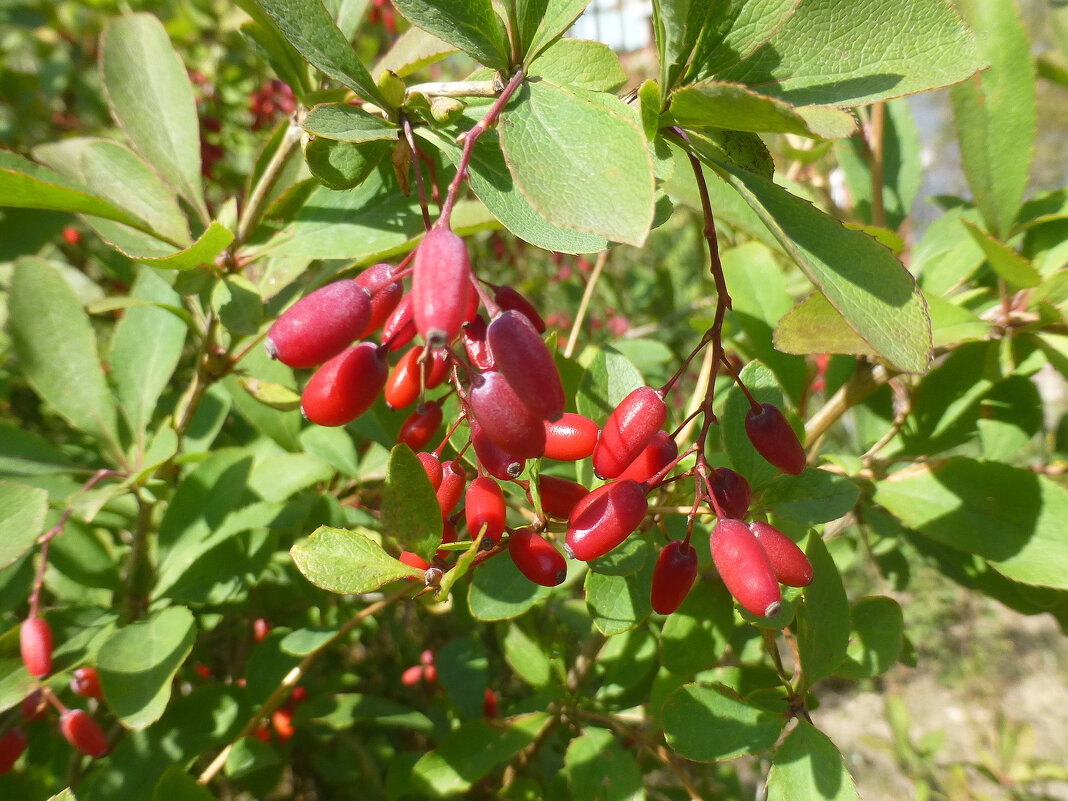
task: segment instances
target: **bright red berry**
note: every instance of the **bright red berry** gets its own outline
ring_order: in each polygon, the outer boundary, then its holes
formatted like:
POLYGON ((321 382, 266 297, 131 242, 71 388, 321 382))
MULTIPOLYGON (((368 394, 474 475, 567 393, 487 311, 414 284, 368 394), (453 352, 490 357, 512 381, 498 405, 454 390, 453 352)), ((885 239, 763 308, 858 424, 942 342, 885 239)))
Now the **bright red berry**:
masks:
POLYGON ((62 231, 62 238, 68 245, 77 246, 81 243, 81 234, 78 229, 72 226, 65 226, 62 231))
POLYGON ((285 743, 292 737, 295 732, 295 728, 293 724, 293 710, 285 707, 281 707, 273 712, 271 718, 272 726, 281 743, 285 743))
POLYGON ((443 351, 430 351, 423 359, 424 349, 413 347, 404 354, 390 372, 386 383, 384 396, 387 404, 393 409, 405 408, 418 400, 422 386, 431 389, 441 384, 448 374, 448 364, 443 351))
POLYGON ((640 484, 628 479, 621 479, 603 485, 578 502, 572 511, 565 540, 565 548, 572 557, 584 561, 590 561, 606 554, 620 544, 638 527, 647 512, 648 504, 645 492, 640 484))
POLYGON ((368 409, 382 390, 388 376, 388 367, 377 345, 372 342, 361 342, 331 359, 314 373, 302 393, 302 411, 309 420, 322 426, 341 426, 353 421, 368 409))
POLYGON ((211 669, 207 665, 200 663, 194 664, 194 670, 201 679, 210 679, 212 675, 211 669))
POLYGON ((420 656, 420 662, 425 666, 435 665, 434 652, 429 649, 425 649, 420 656))
POLYGON ((417 331, 414 319, 412 296, 410 293, 404 295, 384 322, 382 329, 381 341, 391 351, 396 351, 408 344, 416 335, 417 331))
POLYGON ((789 587, 803 587, 811 583, 813 576, 812 566, 806 555, 796 543, 772 525, 758 520, 749 524, 750 529, 767 556, 777 581, 789 587))
POLYGON ((442 465, 439 458, 435 454, 427 452, 421 452, 416 454, 422 465, 433 488, 436 491, 440 485, 443 477, 443 472, 442 465))
POLYGON ((487 340, 495 362, 495 368, 507 381, 518 397, 532 413, 542 420, 558 420, 564 412, 566 399, 559 373, 552 356, 537 330, 524 315, 516 311, 505 311, 491 320, 487 328, 487 340))
POLYGON ((806 461, 805 451, 796 434, 779 408, 771 403, 761 403, 758 408, 750 408, 746 415, 744 425, 751 443, 764 459, 787 474, 798 475, 805 469, 806 461))
POLYGON ((430 565, 418 555, 413 552, 403 551, 397 559, 401 562, 418 570, 425 570, 429 569, 430 565))
POLYGON ((717 468, 712 471, 709 480, 710 487, 721 510, 726 518, 742 519, 747 515, 751 501, 752 493, 748 481, 738 473, 728 468, 717 468))
POLYGON ((492 476, 503 481, 515 480, 521 475, 525 467, 525 459, 516 457, 506 452, 493 443, 475 417, 468 417, 471 433, 471 442, 480 467, 492 476))
POLYGON ((99 675, 94 667, 83 667, 74 671, 70 684, 72 691, 80 696, 98 699, 103 697, 99 675))
POLYGON ((485 318, 477 314, 472 321, 465 324, 462 329, 462 337, 467 355, 473 365, 481 371, 493 370, 495 366, 493 356, 486 339, 487 331, 487 324, 485 318))
POLYGON ((343 351, 364 331, 371 317, 371 300, 367 290, 354 281, 346 280, 326 285, 306 296, 284 312, 270 328, 265 345, 270 356, 293 368, 309 368, 322 364, 343 351))
POLYGON ((474 479, 467 487, 465 499, 465 514, 469 535, 474 540, 484 528, 483 545, 493 546, 498 542, 504 530, 506 522, 506 507, 502 489, 492 477, 482 476, 474 479))
POLYGON ((356 338, 365 339, 384 325, 385 321, 396 308, 404 294, 402 282, 392 279, 393 269, 391 265, 386 263, 379 263, 367 268, 354 278, 355 282, 366 289, 370 295, 371 311, 370 319, 366 327, 356 338))
POLYGON ((258 643, 262 642, 267 636, 271 630, 272 626, 270 622, 265 618, 258 618, 254 620, 252 628, 253 630, 254 641, 258 643))
MULTIPOLYGON (((458 538, 458 534, 455 526, 446 517, 443 521, 441 544, 447 544, 456 542, 458 538)), ((439 548, 435 554, 435 558, 439 560, 447 560, 451 552, 448 550, 439 548)))
POLYGON ((270 730, 266 723, 259 725, 252 735, 265 744, 270 744, 271 738, 270 730))
POLYGON ((108 752, 108 744, 106 736, 103 730, 95 720, 83 709, 71 709, 61 715, 60 722, 60 729, 65 739, 76 749, 82 753, 97 758, 102 756, 108 752))
POLYGON ((680 607, 691 589, 697 576, 698 566, 697 554, 692 545, 681 540, 673 540, 660 553, 654 571, 651 590, 651 606, 657 613, 666 615, 674 612, 680 607))
POLYGON ((33 617, 24 621, 20 628, 20 643, 22 660, 28 672, 39 679, 51 674, 52 669, 53 638, 49 624, 43 618, 33 617))
POLYGON ((444 228, 435 228, 427 232, 417 249, 413 264, 412 295, 416 328, 427 343, 434 347, 440 347, 452 341, 459 333, 468 310, 471 274, 468 253, 464 240, 452 231, 444 228))
POLYGON ((440 404, 433 399, 423 404, 410 414, 403 424, 398 436, 398 442, 403 442, 415 452, 428 444, 438 429, 442 421, 442 412, 440 404))
POLYGON ((498 700, 494 691, 488 687, 485 689, 483 711, 484 717, 491 718, 497 717, 498 713, 498 700))
POLYGON ((710 538, 710 547, 714 563, 728 590, 743 608, 755 615, 767 617, 775 614, 781 605, 781 591, 766 553, 746 524, 734 519, 719 519, 716 524, 710 538))
POLYGON ((580 483, 543 474, 539 476, 538 485, 542 509, 545 514, 560 519, 568 519, 576 505, 589 494, 589 490, 580 483))
POLYGON ((436 495, 443 517, 450 514, 463 496, 467 482, 466 472, 461 464, 455 460, 451 460, 442 464, 443 476, 442 480, 436 491, 436 495))
POLYGON ((470 409, 492 442, 506 452, 521 458, 537 458, 543 454, 545 447, 545 432, 542 418, 530 410, 501 373, 492 371, 474 376, 469 392, 470 409))
POLYGON ((668 432, 658 429, 649 443, 620 475, 619 478, 629 478, 640 483, 646 481, 651 478, 674 461, 678 455, 677 443, 668 432))
POLYGON ((513 310, 519 312, 530 321, 539 334, 546 332, 546 324, 541 316, 534 307, 525 297, 512 287, 507 285, 502 285, 495 292, 494 299, 498 306, 505 310, 513 310))
POLYGON ((560 461, 577 461, 591 456, 599 434, 599 427, 592 419, 576 413, 564 413, 557 421, 545 421, 546 443, 544 457, 560 461))
POLYGON ((642 452, 667 419, 667 407, 661 395, 651 387, 643 386, 632 391, 613 411, 605 423, 593 453, 593 464, 595 472, 600 478, 614 478, 619 476, 642 452))
POLYGON ((424 680, 429 684, 435 683, 437 678, 436 666, 433 663, 424 667, 423 674, 424 680))
POLYGON ((411 687, 420 683, 424 677, 424 665, 415 665, 406 669, 401 676, 401 683, 405 686, 411 687))
POLYGON ((557 586, 566 579, 567 569, 566 562, 562 554, 549 542, 536 533, 529 526, 514 531, 510 536, 508 550, 515 565, 526 578, 539 585, 549 587, 557 586))
POLYGON ((0 776, 8 773, 25 750, 28 742, 26 735, 21 728, 16 727, 4 733, 0 738, 0 776))

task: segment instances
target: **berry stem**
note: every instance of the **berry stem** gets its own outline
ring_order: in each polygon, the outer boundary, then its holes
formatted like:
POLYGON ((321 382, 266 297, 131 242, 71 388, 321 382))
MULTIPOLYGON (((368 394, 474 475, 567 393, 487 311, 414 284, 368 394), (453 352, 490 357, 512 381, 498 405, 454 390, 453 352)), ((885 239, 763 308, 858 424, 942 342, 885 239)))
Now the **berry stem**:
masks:
POLYGON ((739 374, 727 358, 721 353, 721 363, 725 366, 735 382, 744 393, 751 406, 754 411, 759 411, 762 405, 755 399, 742 380, 739 374))
POLYGON ((401 114, 400 118, 405 138, 413 155, 412 164, 416 180, 417 188, 425 230, 430 230, 431 224, 428 203, 421 172, 419 152, 415 142, 410 121, 406 115, 401 114))

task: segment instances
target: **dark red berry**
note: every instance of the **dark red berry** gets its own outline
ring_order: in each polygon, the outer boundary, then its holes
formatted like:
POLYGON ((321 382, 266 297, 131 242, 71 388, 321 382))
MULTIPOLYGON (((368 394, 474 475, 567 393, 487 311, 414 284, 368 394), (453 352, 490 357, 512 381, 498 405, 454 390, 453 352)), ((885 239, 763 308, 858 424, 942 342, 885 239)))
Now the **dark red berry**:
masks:
POLYGON ((771 403, 764 403, 755 409, 751 407, 745 418, 745 429, 751 443, 764 459, 787 474, 798 475, 805 469, 806 455, 803 447, 794 431, 779 408, 771 403))
POLYGON ((495 362, 495 368, 507 381, 518 397, 541 420, 558 420, 564 412, 566 399, 558 370, 552 356, 537 330, 524 315, 516 311, 505 311, 491 320, 487 328, 487 340, 495 362))
POLYGON ((53 638, 49 624, 43 618, 33 617, 24 621, 20 628, 20 643, 22 660, 28 672, 39 679, 51 674, 52 669, 53 638))
POLYGON ((680 607, 691 589, 697 576, 698 566, 697 554, 692 545, 681 540, 676 540, 669 543, 660 553, 654 571, 651 590, 651 606, 657 613, 666 615, 674 612, 680 607))
POLYGON ((442 464, 443 476, 442 480, 436 491, 436 495, 443 517, 450 514, 463 496, 467 482, 467 476, 462 465, 457 460, 451 460, 442 464))
MULTIPOLYGON (((458 538, 456 527, 447 519, 443 519, 443 526, 441 544, 447 544, 456 542, 458 538)), ((440 549, 435 552, 436 559, 443 560, 447 560, 451 554, 450 550, 440 549)))
POLYGON ((466 352, 471 363, 481 371, 493 370, 495 365, 492 353, 486 340, 487 326, 485 318, 477 314, 473 320, 465 324, 462 329, 462 336, 466 352))
POLYGON ((494 299, 498 306, 505 310, 514 310, 525 316, 539 333, 545 333, 546 325, 542 317, 527 299, 511 286, 501 285, 495 293, 494 299))
POLYGON ((269 354, 290 367, 309 368, 322 364, 340 353, 361 335, 367 326, 371 316, 371 300, 366 290, 355 281, 347 280, 329 284, 307 295, 283 313, 270 328, 265 344, 269 354))
POLYGON ((347 424, 361 415, 369 408, 382 390, 387 378, 388 366, 374 342, 361 342, 331 359, 314 373, 302 393, 302 411, 309 420, 322 426, 339 426, 347 424))
POLYGON ((495 718, 498 714, 498 700, 494 691, 487 687, 484 694, 484 700, 483 711, 484 717, 491 718, 495 718))
POLYGON ((408 344, 415 336, 417 332, 415 324, 412 297, 410 293, 403 296, 382 326, 381 342, 391 351, 396 351, 408 344))
POLYGON ((253 733, 253 736, 262 742, 269 745, 271 740, 270 730, 266 723, 262 723, 253 733))
POLYGON ((643 386, 632 391, 613 411, 604 425, 593 453, 593 464, 595 472, 600 478, 616 478, 638 457, 667 419, 667 408, 661 395, 651 387, 643 386))
POLYGON ((508 547, 512 560, 523 575, 533 582, 542 586, 551 587, 559 585, 566 578, 567 570, 566 562, 562 554, 549 542, 536 533, 531 528, 527 527, 516 530, 511 534, 508 547))
POLYGON ((484 528, 483 545, 490 547, 498 542, 504 530, 506 522, 506 507, 502 489, 492 477, 480 476, 471 481, 467 488, 465 498, 465 516, 470 538, 475 539, 484 528))
POLYGON ((796 543, 772 525, 758 520, 749 524, 750 529, 767 556, 777 581, 789 587, 803 587, 811 583, 813 576, 812 566, 806 555, 796 543))
POLYGON ((584 561, 590 561, 606 554, 623 542, 641 523, 648 509, 646 494, 641 485, 629 479, 621 479, 602 485, 576 504, 569 519, 565 545, 571 557, 584 561))
POLYGON ((252 628, 254 640, 257 643, 262 642, 267 636, 271 630, 272 626, 270 622, 265 618, 258 618, 254 620, 252 628))
POLYGON ((403 355, 390 372, 386 383, 384 396, 387 404, 393 409, 405 408, 418 400, 422 386, 431 389, 441 384, 448 374, 448 368, 444 352, 434 351, 427 353, 424 359, 424 349, 413 347, 403 355))
POLYGON ((542 419, 528 408, 501 373, 490 371, 473 377, 469 393, 471 412, 493 443, 506 452, 520 458, 537 458, 543 454, 545 447, 545 432, 542 419))
POLYGON ((576 505, 589 494, 589 490, 580 483, 552 476, 541 474, 538 483, 542 510, 545 514, 560 519, 568 519, 576 505))
POLYGON ((49 708, 40 689, 36 689, 21 701, 21 712, 23 719, 27 722, 31 722, 43 718, 49 708))
POLYGON ((728 590, 743 608, 755 615, 767 617, 775 614, 781 605, 781 591, 768 558, 764 550, 746 524, 734 519, 719 519, 716 524, 710 538, 710 547, 714 563, 728 590))
POLYGON ((392 279, 393 269, 389 263, 380 263, 371 266, 355 277, 355 282, 363 287, 370 293, 371 313, 370 320, 362 333, 356 339, 365 339, 384 325, 385 321, 396 308, 403 295, 403 286, 400 281, 392 279))
POLYGON ((560 461, 576 461, 587 458, 591 455, 596 444, 600 428, 592 419, 576 413, 564 413, 557 421, 545 421, 546 443, 544 457, 560 461))
POLYGON ((620 474, 619 478, 629 478, 640 483, 648 480, 674 461, 678 455, 678 445, 668 432, 659 429, 647 446, 641 451, 633 462, 620 474))
POLYGON ((65 739, 76 749, 82 753, 97 758, 102 756, 108 752, 108 744, 106 736, 103 730, 95 720, 83 709, 71 709, 61 715, 60 722, 60 729, 65 739))
POLYGON ((435 228, 427 232, 417 249, 413 264, 412 295, 416 328, 427 343, 434 347, 440 347, 452 341, 459 333, 468 311, 469 296, 472 291, 469 259, 465 241, 449 229, 435 228))
POLYGON ((433 488, 436 491, 440 485, 443 477, 443 472, 442 465, 439 458, 435 454, 427 452, 421 452, 416 454, 422 465, 433 488))
POLYGON ((480 467, 492 476, 503 481, 515 480, 521 475, 525 467, 525 459, 516 457, 506 452, 493 443, 477 420, 473 416, 468 418, 471 431, 471 442, 480 467))
POLYGON ((440 426, 442 419, 442 411, 440 405, 437 401, 431 400, 423 404, 406 419, 398 435, 398 442, 403 442, 415 452, 427 445, 440 426))
POLYGON ((16 727, 5 732, 0 738, 0 776, 8 773, 25 750, 28 742, 26 735, 21 728, 16 727))
POLYGON ((99 676, 95 668, 89 667, 83 667, 74 671, 70 686, 73 692, 84 697, 99 699, 103 697, 101 685, 99 676))
POLYGON ((301 686, 297 686, 292 691, 289 699, 292 704, 300 705, 307 699, 307 691, 305 687, 301 686))
POLYGON ((750 486, 747 480, 737 472, 728 468, 717 468, 712 471, 709 480, 710 487, 721 510, 726 518, 743 519, 748 513, 752 495, 750 486))

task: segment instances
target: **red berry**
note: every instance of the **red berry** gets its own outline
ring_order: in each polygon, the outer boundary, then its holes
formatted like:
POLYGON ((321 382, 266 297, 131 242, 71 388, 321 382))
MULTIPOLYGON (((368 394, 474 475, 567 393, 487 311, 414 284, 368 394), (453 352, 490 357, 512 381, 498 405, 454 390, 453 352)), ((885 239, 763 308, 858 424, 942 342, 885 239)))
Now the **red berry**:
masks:
POLYGON ((734 519, 719 519, 710 537, 710 547, 714 563, 728 590, 743 608, 755 615, 767 617, 775 614, 781 605, 781 592, 770 563, 764 550, 746 524, 734 519))
POLYGON ((483 711, 484 717, 491 718, 497 717, 498 713, 498 700, 494 691, 490 688, 486 688, 484 696, 484 700, 483 711))
POLYGON ((552 476, 541 474, 538 482, 542 511, 547 515, 561 519, 568 519, 576 505, 590 494, 588 489, 580 483, 552 476))
POLYGON ((805 469, 806 455, 803 447, 794 431, 779 408, 771 403, 764 403, 755 409, 751 407, 745 417, 745 429, 751 443, 764 459, 787 474, 798 475, 805 469))
POLYGON ((487 476, 480 476, 471 481, 466 490, 465 503, 465 516, 470 538, 475 539, 484 527, 483 545, 493 546, 498 542, 504 530, 506 522, 506 507, 502 490, 495 480, 487 476))
POLYGON ((194 670, 199 677, 206 680, 211 678, 212 675, 211 670, 208 666, 201 663, 194 664, 194 670))
POLYGON ((564 413, 561 418, 553 422, 545 421, 546 443, 544 457, 560 461, 576 461, 587 458, 591 455, 596 444, 600 428, 593 420, 580 414, 572 413, 564 413))
MULTIPOLYGON (((443 523, 441 544, 447 544, 456 542, 458 538, 456 527, 447 519, 443 519, 443 523)), ((450 550, 438 549, 435 554, 435 558, 439 560, 447 560, 451 554, 450 550)))
POLYGON ((443 476, 442 480, 436 491, 436 496, 444 518, 451 513, 463 495, 467 482, 466 472, 461 464, 455 460, 451 460, 442 464, 443 476))
POLYGON ((76 749, 82 753, 97 758, 102 756, 108 752, 108 744, 106 736, 103 730, 95 720, 83 709, 71 709, 61 715, 60 722, 60 729, 65 739, 76 749))
POLYGON ((513 287, 506 285, 501 285, 495 293, 494 299, 498 306, 505 310, 513 310, 518 312, 528 319, 536 330, 540 333, 546 332, 546 325, 543 319, 530 302, 513 287))
POLYGON ((492 476, 503 481, 515 480, 521 475, 525 467, 525 460, 511 455, 495 445, 489 438, 482 427, 474 417, 469 417, 469 423, 471 431, 471 442, 480 467, 492 476))
POLYGON ((691 589, 697 576, 698 566, 697 554, 692 545, 681 540, 671 541, 661 552, 656 564, 652 581, 651 596, 652 607, 657 613, 666 615, 674 612, 680 607, 691 589))
POLYGON ((564 412, 566 399, 559 373, 552 356, 537 330, 524 315, 516 311, 506 311, 493 318, 487 328, 487 340, 495 362, 495 368, 507 381, 518 397, 532 413, 543 420, 558 420, 564 412))
POLYGON ((425 570, 429 569, 430 565, 418 555, 412 552, 407 551, 403 551, 397 559, 403 563, 418 570, 425 570))
POLYGON ((296 686, 290 694, 290 700, 292 704, 298 705, 304 702, 307 697, 307 690, 302 686, 296 686))
POLYGON ((435 683, 437 678, 436 666, 432 664, 425 666, 423 673, 423 679, 429 684, 435 683))
POLYGON ((270 622, 264 618, 256 618, 253 623, 253 634, 255 642, 258 643, 262 642, 267 636, 271 630, 272 627, 270 622))
POLYGON ((4 733, 0 738, 0 776, 8 773, 22 754, 26 749, 28 740, 22 729, 16 727, 4 733))
POLYGON ((431 649, 426 649, 421 653, 420 658, 420 662, 425 666, 435 665, 434 653, 431 649))
POLYGON ((68 245, 75 246, 79 245, 81 241, 81 235, 79 231, 72 226, 65 226, 62 231, 62 238, 68 245))
POLYGON ((412 293, 416 329, 432 347, 440 347, 452 341, 459 333, 468 310, 469 295, 472 291, 470 266, 466 245, 461 237, 447 229, 436 228, 427 232, 417 249, 413 265, 412 293))
POLYGON ((302 393, 302 411, 309 420, 322 426, 342 426, 354 420, 367 410, 381 391, 387 379, 388 367, 379 350, 379 346, 372 342, 361 342, 331 359, 314 373, 302 393))
POLYGON ((678 455, 678 445, 668 432, 658 429, 649 443, 620 475, 619 478, 629 478, 640 483, 648 480, 674 461, 678 455))
POLYGON ((75 670, 70 685, 73 692, 81 696, 98 699, 103 698, 99 675, 93 667, 84 667, 75 670))
POLYGON ((750 529, 767 556, 778 582, 791 587, 803 587, 811 583, 813 576, 812 566, 806 555, 796 543, 772 525, 758 520, 749 524, 750 529))
POLYGON ((725 517, 735 519, 743 519, 748 513, 752 495, 750 485, 744 477, 729 468, 716 468, 710 475, 709 484, 717 502, 725 517))
POLYGON ((466 352, 472 364, 480 370, 485 371, 493 370, 495 365, 492 353, 486 340, 487 326, 485 318, 477 314, 472 321, 465 324, 462 329, 462 336, 466 352))
POLYGON ((411 687, 420 683, 424 677, 424 665, 415 665, 408 668, 402 673, 401 679, 402 685, 411 687))
POLYGON ((648 508, 646 494, 640 484, 627 478, 607 483, 592 492, 576 504, 569 519, 565 545, 571 557, 584 561, 589 561, 604 555, 622 543, 638 526, 644 518, 648 508))
POLYGON ((410 293, 402 297, 395 308, 383 323, 381 341, 391 351, 396 351, 408 344, 415 336, 417 332, 415 324, 412 297, 410 293))
POLYGON ((644 386, 636 389, 623 399, 610 415, 603 428, 593 453, 593 464, 595 472, 600 478, 614 478, 619 476, 642 452, 667 419, 667 408, 661 395, 650 387, 644 386))
POLYGON ((52 669, 53 638, 49 624, 43 618, 33 617, 24 621, 20 628, 20 643, 22 660, 28 672, 39 679, 51 674, 52 669))
POLYGON ((542 418, 529 409, 501 373, 491 371, 474 376, 469 392, 470 410, 492 442, 506 452, 521 458, 537 458, 543 454, 545 447, 545 432, 542 418))
POLYGON ((21 701, 21 712, 23 719, 27 722, 31 722, 43 718, 49 708, 40 689, 36 689, 21 701))
POLYGON ((293 710, 283 707, 275 710, 272 714, 271 719, 272 726, 281 743, 285 743, 292 737, 295 732, 295 728, 292 723, 293 715, 293 710))
POLYGON ((438 401, 430 400, 411 413, 404 423, 398 435, 398 442, 403 442, 414 451, 418 450, 428 444, 442 422, 442 411, 438 401))
POLYGON ((366 290, 355 281, 345 280, 326 285, 306 296, 284 312, 271 326, 265 345, 270 356, 293 368, 308 368, 320 365, 340 353, 361 335, 369 322, 371 313, 371 300, 366 290))
POLYGON ((365 288, 370 295, 371 313, 369 322, 357 339, 365 339, 384 325, 385 321, 396 308, 404 294, 402 282, 392 279, 393 269, 391 265, 386 263, 379 263, 367 268, 354 278, 355 282, 365 288))
POLYGON ((567 570, 566 562, 562 554, 549 542, 537 534, 529 526, 516 530, 511 534, 508 547, 509 553, 516 566, 524 576, 533 582, 542 586, 551 587, 559 585, 566 578, 567 570))
POLYGON ((266 744, 270 744, 271 738, 269 727, 264 723, 259 726, 253 734, 257 739, 266 744))
POLYGON ((433 488, 436 491, 440 485, 443 477, 443 472, 442 465, 439 459, 435 454, 427 452, 421 452, 416 454, 422 465, 433 488))
POLYGON ((386 383, 384 396, 387 404, 393 409, 405 408, 418 400, 423 383, 428 390, 441 384, 448 374, 448 366, 445 355, 441 351, 429 352, 423 360, 424 350, 414 347, 403 355, 390 372, 386 383))

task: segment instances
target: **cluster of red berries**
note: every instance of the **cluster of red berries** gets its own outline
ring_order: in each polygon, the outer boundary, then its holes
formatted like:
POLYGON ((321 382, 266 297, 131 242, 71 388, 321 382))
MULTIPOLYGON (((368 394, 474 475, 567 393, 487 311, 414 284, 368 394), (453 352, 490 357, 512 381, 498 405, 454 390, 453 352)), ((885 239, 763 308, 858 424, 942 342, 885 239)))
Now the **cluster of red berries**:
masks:
POLYGON ((308 696, 305 687, 297 686, 292 691, 284 704, 271 714, 270 723, 264 722, 254 731, 253 736, 265 743, 269 744, 272 736, 272 731, 280 744, 284 744, 296 733, 296 727, 293 721, 296 713, 296 707, 303 703, 308 696))
POLYGON ((272 79, 251 92, 249 97, 250 109, 253 115, 252 130, 259 130, 270 125, 280 115, 288 116, 293 113, 296 107, 296 98, 290 86, 281 80, 272 79))
POLYGON ((368 12, 367 20, 370 25, 375 25, 380 23, 389 34, 394 35, 397 31, 395 11, 390 0, 372 0, 372 6, 368 12))
MULTIPOLYGON (((659 486, 681 458, 674 436, 663 429, 668 415, 664 389, 640 386, 621 401, 602 426, 584 415, 565 412, 566 398, 554 359, 541 337, 546 325, 531 304, 511 287, 483 285, 472 272, 464 240, 446 228, 431 228, 413 255, 410 293, 400 283, 406 272, 384 264, 373 265, 355 278, 326 285, 293 304, 271 327, 265 344, 271 356, 294 368, 318 367, 302 392, 302 411, 310 421, 327 426, 345 425, 365 412, 381 392, 394 410, 419 403, 401 428, 399 440, 415 450, 437 495, 443 519, 443 544, 457 541, 458 503, 465 498, 463 516, 472 540, 481 533, 483 548, 505 547, 519 570, 534 583, 554 587, 566 578, 568 564, 558 549, 542 535, 549 517, 568 521, 563 550, 572 558, 590 562, 612 551, 640 526, 648 511, 647 494, 659 486), (536 487, 543 513, 532 527, 509 529, 501 482, 516 482, 534 500, 529 483, 520 480, 527 458, 575 461, 591 457, 595 475, 607 482, 593 491, 576 482, 541 474, 536 487), (450 380, 470 429, 470 439, 453 460, 440 461, 449 434, 434 451, 423 451, 442 424, 441 398, 426 400, 426 392, 450 380), (460 458, 469 446, 474 451, 479 473, 470 483, 460 458), (387 355, 409 344, 419 334, 426 345, 412 347, 390 368, 387 355), (365 339, 381 327, 381 343, 365 339), (479 314, 480 301, 491 318, 479 314)), ((702 497, 720 518, 712 537, 712 551, 719 573, 742 606, 761 615, 772 614, 780 597, 776 575, 785 583, 798 580, 798 571, 784 564, 798 559, 777 538, 789 543, 807 564, 798 546, 764 522, 752 527, 778 534, 773 547, 767 544, 772 535, 756 533, 739 521, 747 515, 752 493, 744 478, 730 469, 712 470, 702 497), (761 564, 742 545, 741 529, 760 553, 769 552, 761 564), (775 602, 769 601, 768 575, 774 585, 775 602), (753 583, 764 589, 754 596, 753 583)), ((753 401, 744 426, 755 449, 782 471, 798 475, 805 467, 805 452, 779 408, 753 401)), ((668 545, 659 557, 652 590, 654 609, 665 614, 676 610, 696 580, 697 556, 688 539, 668 545)), ((421 570, 446 569, 450 551, 438 550, 432 566, 417 554, 403 551, 400 560, 421 570)))
MULTIPOLYGON (((421 684, 434 685, 437 681, 437 673, 433 651, 428 649, 422 652, 419 663, 404 670, 401 675, 401 683, 408 687, 415 687, 421 684)), ((484 692, 483 715, 487 718, 495 718, 498 714, 498 696, 493 690, 487 687, 484 692)))

